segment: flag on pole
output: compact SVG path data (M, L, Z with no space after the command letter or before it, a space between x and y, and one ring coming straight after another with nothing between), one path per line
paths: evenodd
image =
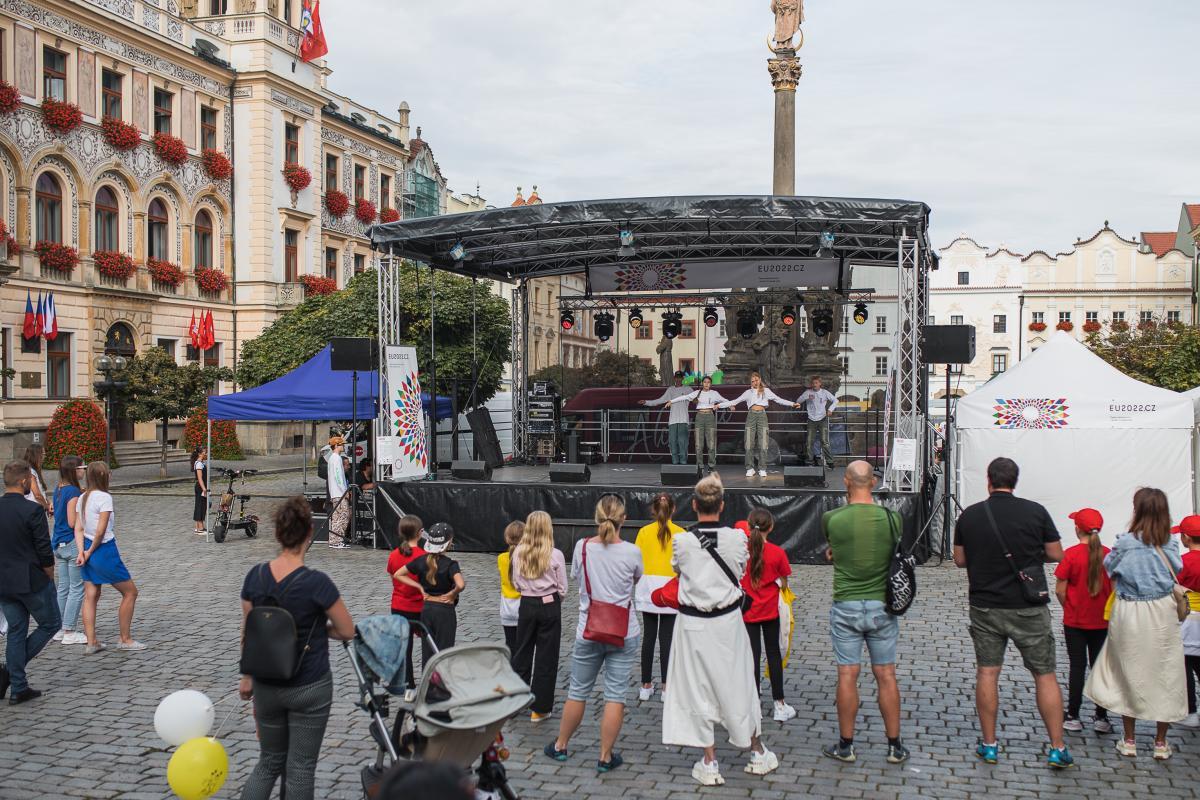
M45 319L43 327L43 335L49 341L55 340L58 334L58 329L56 311L54 301L53 292L47 294L45 310Z
M205 349L211 349L215 344L215 324L212 312L209 309L207 317L207 322L205 328Z
M299 46L299 53L302 61L308 62L321 57L329 53L319 14L319 0L314 4L304 0L302 8L300 29L302 34Z
M27 289L27 300L23 324L22 334L24 339L32 339L37 337L36 317L31 297L31 293Z
M189 339L193 348L199 349L199 343L198 334L199 330L196 318L196 313L194 309L192 310L191 320L188 331L189 335Z
M39 298L37 304L35 319L35 328L34 337L40 337L45 329L45 309L44 300L41 292L39 290Z

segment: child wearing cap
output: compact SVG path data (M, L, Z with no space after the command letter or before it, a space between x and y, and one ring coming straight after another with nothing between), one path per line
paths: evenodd
M1070 665L1068 700L1064 730L1081 733L1083 727L1080 716L1086 672L1095 662L1107 637L1108 623L1104 615L1105 607L1112 588L1102 561L1110 550L1101 543L1102 515L1095 509L1085 508L1068 515L1074 522L1079 543L1065 551L1063 558L1055 570L1056 584L1055 592L1063 608L1064 637ZM1113 728L1105 708L1096 706L1093 728L1098 733L1113 733Z
M455 644L457 622L455 609L459 595L466 587L458 562L444 555L452 543L454 532L450 525L444 522L433 525L426 533L424 548L425 554L414 559L393 573L396 581L419 590L425 601L421 613L421 622L428 630L431 638L439 651ZM433 655L423 643L422 654L424 666Z
M1182 556L1183 567L1177 575L1177 582L1189 589L1188 596L1191 613L1181 626L1187 681L1188 716L1178 724L1191 728L1200 728L1200 715L1197 704L1197 684L1200 679L1200 515L1191 515L1184 518L1172 531L1180 535L1181 543L1185 551Z

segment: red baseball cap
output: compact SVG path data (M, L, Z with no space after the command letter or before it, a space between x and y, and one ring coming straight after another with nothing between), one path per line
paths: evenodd
M1180 524L1172 528L1171 532L1175 534L1182 533L1192 537L1200 538L1200 515L1190 515L1185 517L1181 520Z
M1069 514L1069 518L1075 521L1077 527L1085 531L1097 531L1103 528L1103 518L1100 512L1091 508L1084 508Z

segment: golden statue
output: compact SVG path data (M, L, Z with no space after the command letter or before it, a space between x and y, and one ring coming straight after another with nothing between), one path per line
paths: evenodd
M772 0L771 9L775 16L775 32L769 39L768 43L769 47L773 52L792 51L799 49L803 42L803 34L800 30L800 26L804 21L804 0ZM800 40L793 46L793 41L800 32Z

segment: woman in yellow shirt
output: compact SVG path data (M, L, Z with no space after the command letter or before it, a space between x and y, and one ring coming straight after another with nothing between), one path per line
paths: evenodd
M650 594L676 576L672 566L672 536L685 530L671 520L676 508L674 500L667 493L661 493L654 498L651 507L653 521L639 530L635 543L642 554L644 574L638 583L635 600L636 606L643 614L641 669L642 686L639 691L639 699L644 702L653 696L652 670L656 638L659 646L660 674L664 691L676 613L675 609L655 606L650 599Z
M497 561L501 587L500 618L507 647L510 651L510 659L516 648L516 636L521 595L512 582L512 571L511 562L512 552L521 541L526 525L520 521L513 521L505 528L504 538L509 550L498 555Z

